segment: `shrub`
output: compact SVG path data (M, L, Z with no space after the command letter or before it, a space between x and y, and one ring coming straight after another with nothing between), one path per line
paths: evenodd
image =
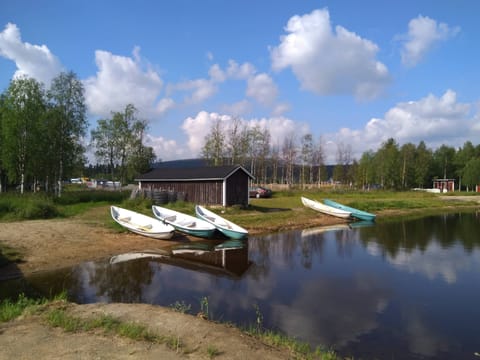
M21 195L17 194L7 194L0 196L0 218L13 219L40 219L51 218L57 216L58 212L51 198L44 195L36 194L25 194Z
M128 198L130 193L129 191L118 191L86 190L84 191L77 191L67 192L63 193L61 197L54 199L55 203L61 205L68 205L80 203L91 202L103 202L118 203Z

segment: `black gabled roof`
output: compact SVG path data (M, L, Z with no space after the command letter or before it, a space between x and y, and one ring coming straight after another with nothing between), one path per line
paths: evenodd
M134 181L180 181L203 180L224 180L237 171L244 171L250 178L255 179L246 169L239 165L230 165L228 166L206 167L195 167L173 168L157 168L137 177Z

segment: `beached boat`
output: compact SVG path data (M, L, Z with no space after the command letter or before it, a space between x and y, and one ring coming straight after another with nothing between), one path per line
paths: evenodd
M213 236L216 229L213 225L208 222L190 215L166 208L155 205L153 205L152 210L155 217L164 222L171 225L178 231L193 236L205 238L209 238Z
M323 201L326 205L349 212L351 212L352 217L353 217L357 219L367 221L374 221L377 215L367 212L354 208L341 204L329 199L324 199Z
M303 205L316 211L329 215L347 219L351 217L351 212L346 211L335 208L331 206L329 206L320 202L303 197L301 197L301 202L302 200Z
M115 206L111 206L111 216L116 222L125 228L137 234L158 239L170 239L173 235L175 229L171 226L164 223L154 218L129 210Z
M208 222L217 228L221 232L226 236L233 239L242 239L248 236L248 231L236 224L203 207L199 205L195 205L195 210L197 217L204 220Z

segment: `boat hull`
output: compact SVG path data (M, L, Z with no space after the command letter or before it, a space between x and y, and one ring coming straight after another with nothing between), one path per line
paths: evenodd
M360 220L367 221L375 221L376 215L371 213L370 213L354 208L341 204L329 199L324 199L323 201L325 204L341 210L350 211L352 216L353 217Z
M309 198L301 197L301 202L302 200L303 205L316 211L329 215L345 219L347 219L351 218L351 212L346 211L335 208L324 204L317 201L308 199Z
M208 222L217 228L217 230L229 238L238 240L246 238L249 235L247 230L220 216L206 209L199 205L195 205L195 210L197 217L203 220Z
M216 228L207 222L190 215L185 214L169 209L153 205L152 208L153 213L156 218L172 226L179 232L189 235L202 238L210 238L214 235Z
M130 231L139 235L145 236L157 239L170 239L174 234L175 229L171 226L165 224L154 218L129 210L121 208L115 206L111 206L111 215L114 221L115 221L120 225Z

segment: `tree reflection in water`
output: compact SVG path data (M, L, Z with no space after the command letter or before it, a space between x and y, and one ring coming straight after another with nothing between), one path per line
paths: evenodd
M164 259L142 259L112 265L107 262L81 264L66 275L55 275L49 284L70 282L70 291L79 302L105 301L142 302L166 305L179 301L196 306L200 298L208 297L209 308L219 319L247 326L255 320L254 304L261 311L264 326L308 342L313 346L322 345L334 347L342 354L368 358L404 357L466 358L478 350L478 339L472 331L480 321L478 306L480 302L480 257L479 216L473 213L426 217L414 220L372 224L368 226L354 224L286 232L249 238L244 249L215 251L211 245L204 251L197 247L190 253L181 248L182 256L171 256Z
M97 296L107 298L112 302L136 303L146 301L142 297L142 289L146 286L151 284L153 276L155 272L161 271L161 266L156 266L154 271L150 263L151 259L145 258L142 259L115 264L96 263L89 275L89 283L97 289Z

